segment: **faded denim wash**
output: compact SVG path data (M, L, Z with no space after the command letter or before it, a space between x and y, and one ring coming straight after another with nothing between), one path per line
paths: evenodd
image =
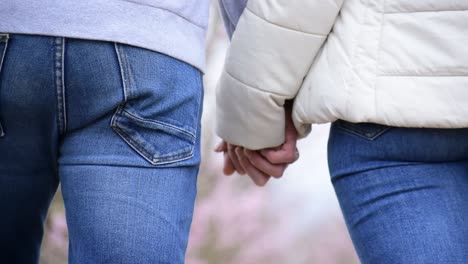
M340 120L332 124L329 142L329 164L332 180L349 230L359 256L363 264L375 263L384 264L396 263L427 264L468 264L468 129L444 129L400 128L368 123L352 123Z
M1 126L0 149L0 263L38 263L44 221L50 203L60 181L65 205L70 240L69 263L183 263L193 211L200 156L200 121L202 109L203 89L201 72L193 66L157 52L115 43L64 38L13 34L0 34L0 54L3 64L0 70L0 122Z

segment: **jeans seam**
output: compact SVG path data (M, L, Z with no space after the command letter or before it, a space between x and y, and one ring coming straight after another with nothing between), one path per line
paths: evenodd
M194 137L196 138L196 137L199 133L199 122L201 122L201 118L202 112L201 110L203 102L202 101L202 97L204 94L204 88L203 79L201 76L201 74L199 74L197 78L198 78L199 85L201 85L200 90L198 94L197 101L197 114L195 119L193 123L194 124L196 125L195 129L195 133Z
M124 46L115 42L114 45L121 77L124 100L117 108L112 117L110 123L113 130L136 152L143 158L153 165L160 165L169 164L189 159L194 156L194 145L196 140L197 128L193 131L189 131L181 127L156 120L145 119L137 116L128 111L129 103L135 95L136 83L133 76L130 62ZM118 120L122 118L129 118L135 121L142 122L150 122L168 128L184 135L189 138L190 143L192 147L179 150L159 156L159 153L152 153L153 147L145 142L127 133L125 126L120 125ZM197 103L200 104L201 100L201 90L197 99ZM199 81L202 85L202 80L199 76ZM200 112L200 106L196 109ZM198 118L200 114L195 116Z
M130 97L134 96L136 86L132 72L128 57L127 52L123 49L121 49L124 57L125 57L125 62L124 60L125 66L125 70L127 77L128 82L128 86L126 87L128 90L127 92Z
M64 62L65 58L65 38L61 37L57 37L55 40L54 67L55 79L57 102L57 120L60 133L61 134L65 133L67 126L65 94Z
M0 34L0 43L2 42L6 43L5 44L2 54L0 54L0 74L2 71L3 65L6 54L7 48L8 48L9 34ZM3 127L1 123L0 124L0 138L5 136L5 132Z
M128 98L127 91L127 83L126 76L124 72L122 59L121 56L119 49L119 47L117 43L114 43L114 45L118 62L119 66L120 73L121 77L122 85L123 92L124 102L127 102Z
M9 34L7 33L0 33L0 42L7 42L9 38Z

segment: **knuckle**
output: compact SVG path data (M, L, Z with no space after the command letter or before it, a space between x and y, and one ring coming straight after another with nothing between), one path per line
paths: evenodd
M227 152L228 154L228 155L232 156L234 153L233 149L231 147L230 150L229 148Z
M280 160L276 154L272 153L267 159L268 159L268 161L274 164L278 164L280 161Z
M256 185L260 187L261 187L265 186L268 180L269 179L264 178L259 175L253 176L252 174L251 178L255 184Z
M278 175L273 175L271 176L277 179L282 178L282 175L276 174Z
M268 152L267 150L264 154L264 157L268 160L270 161L274 156L274 152L270 150Z
M267 182L264 180L257 182L257 186L262 187L264 187L265 186Z
M283 177L284 174L282 170L280 171L276 171L272 176L276 178L279 178Z
M296 158L295 153L294 151L290 151L292 152L288 152L287 157L288 162L292 162L295 161Z
M278 168L277 169L275 173L276 174L271 176L274 176L276 178L280 178L284 176L284 173L287 167L288 166L284 165Z
M249 156L249 161L250 161L252 165L258 165L259 161L259 160L257 156L251 156L250 158Z

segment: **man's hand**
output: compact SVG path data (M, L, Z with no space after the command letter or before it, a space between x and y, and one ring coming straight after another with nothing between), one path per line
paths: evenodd
M223 172L227 175L232 175L236 170L240 175L248 174L257 186L263 186L269 181L271 177L278 178L282 177L288 165L294 162L300 157L296 147L297 137L297 132L293 124L291 116L291 105L286 106L286 130L285 141L280 147L266 149L255 151L249 150L242 147L236 146L223 141L215 149L216 152L224 152L224 167Z

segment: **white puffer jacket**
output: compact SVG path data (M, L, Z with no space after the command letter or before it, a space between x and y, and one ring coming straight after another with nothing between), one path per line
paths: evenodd
M468 127L468 0L249 0L235 31L217 91L217 132L220 137L231 143L253 149L258 149L280 145L284 139L284 100L295 98L292 118L301 137L307 135L312 123L323 123L341 119L353 122L371 122L395 126L408 127L457 128Z

